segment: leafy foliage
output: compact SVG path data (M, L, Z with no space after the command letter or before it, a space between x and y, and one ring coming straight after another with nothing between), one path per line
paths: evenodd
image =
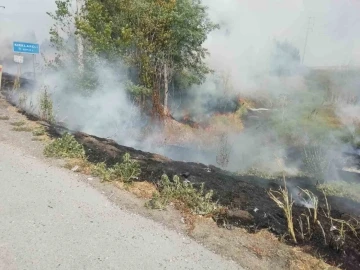
M85 158L85 151L82 145L76 141L76 139L71 134L67 133L65 133L62 137L55 140L46 146L44 150L44 155L48 157L63 158Z
M136 84L152 91L152 99L154 108L159 109L160 103L160 93L177 73L181 73L188 69L192 75L192 82L200 83L204 79L204 75L210 72L203 60L207 54L207 50L201 46L206 38L208 33L218 27L207 18L206 8L202 5L200 0L181 0L177 1L159 0L155 1L145 0L121 0L109 1L89 0L86 4L84 15L76 20L77 29L88 43L91 52L111 62L119 56L131 67L135 68L137 73Z
M170 202L175 201L180 201L183 203L196 214L200 214L203 215L211 213L216 210L216 203L212 202L213 192L211 189L208 193L204 193L204 184L201 185L200 190L195 189L192 184L187 182L181 182L179 177L175 175L172 182L169 180L168 176L164 174L161 178L159 185L159 193L155 193L152 198L147 204L148 207L156 209L164 209Z
M119 180L125 183L132 183L133 179L137 179L141 173L140 165L136 160L132 160L129 153L125 153L123 157L123 162L115 164L112 168L108 168L104 162L96 164L92 170L94 175L100 177L102 181L107 181L107 182Z

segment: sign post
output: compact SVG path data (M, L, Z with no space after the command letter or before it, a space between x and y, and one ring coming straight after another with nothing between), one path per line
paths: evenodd
M38 44L33 43L19 42L15 41L14 43L13 41L13 52L15 53L19 53L19 54L17 57L17 61L15 61L15 55L14 57L14 61L20 64L23 63L23 57L21 61L21 56L20 54L32 54L33 56L33 64L34 76L34 80L36 80L36 72L35 65L36 55L39 54L40 54L40 45Z
M0 89L1 91L2 81L2 73L3 67L4 66L0 65Z

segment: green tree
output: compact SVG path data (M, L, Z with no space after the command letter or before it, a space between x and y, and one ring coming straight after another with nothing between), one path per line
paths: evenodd
M202 5L200 0L87 0L84 15L76 20L77 30L90 45L92 52L110 61L119 56L130 66L135 68L137 75L135 83L152 90L153 115L162 116L167 109L168 89L169 84L176 74L191 74L192 83L202 83L205 75L210 72L204 61L208 52L202 45L210 31L218 27L209 20L206 7ZM164 98L162 102L160 97Z
M76 19L78 15L72 12L72 0L56 0L55 2L57 9L52 13L48 12L47 14L53 19L54 23L50 29L50 45L55 51L55 55L49 59L43 56L46 64L46 69L53 71L64 73L64 77L69 78L64 84L66 89L70 91L79 90L83 93L88 93L88 90L97 88L97 78L95 69L94 69L96 60L95 55L89 50L84 52L84 63L86 67L86 72L81 72L79 67L78 48L77 43L79 34L76 28Z

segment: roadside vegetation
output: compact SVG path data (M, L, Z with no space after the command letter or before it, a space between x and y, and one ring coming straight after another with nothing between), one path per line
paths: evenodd
M225 71L216 73L207 66L208 51L203 45L209 34L221 27L209 19L207 9L200 0L186 1L115 0L111 1L87 0L81 12L73 14L70 0L56 0L56 12L47 14L55 21L50 31L51 45L56 52L56 58L46 62L46 71L60 73L66 80L61 82L65 95L75 92L85 98L97 91L103 79L97 68L101 63L118 73L127 73L125 87L126 95L146 119L150 119L141 139L147 139L148 129L159 127L159 137L168 144L192 143L203 150L214 150L216 165L226 170L232 165L246 168L235 175L245 178L269 180L263 195L279 212L270 217L281 225L279 229L274 229L281 239L296 244L318 244L321 238L321 248L327 247L333 250L345 252L348 243L353 248L353 239L357 239L360 227L356 218L336 215L328 201L331 196L345 198L360 203L360 185L340 180L335 172L347 162L344 157L337 154L344 145L350 145L354 150L360 147L360 124L355 121L346 125L339 115L338 104L353 105L358 101L352 91L342 91L341 83L345 83L349 75L339 71L336 82L332 81L333 74L310 70L305 76L303 89L290 92L290 86L285 84L291 76L297 77L300 64L300 50L287 42L276 41L270 62L271 67L268 76L275 76L281 87L289 88L289 93L271 94L246 98L240 97ZM221 205L215 190L208 190L205 184L194 184L178 175L164 174L151 183L147 182L143 174L145 166L127 152L116 158L116 163L110 166L105 161L92 164L87 156L88 151L72 134L64 133L61 137L53 140L45 146L44 153L46 157L65 159L67 169L97 177L103 182L129 188L140 182L148 183L143 187L152 191L145 205L151 209L164 210L171 204L193 215L221 217L239 201L236 206L242 211L247 206L236 187L229 188L229 200L222 198L226 205ZM14 91L18 91L18 106L35 114L50 125L59 123L52 85L41 85L35 108L27 93L19 93L19 80L14 82ZM215 91L223 94L215 94L216 101L211 100L206 116L198 120L186 111L196 108L187 108L185 104L195 98L190 94L196 85L201 85L210 74L215 76ZM294 178L306 178L315 189L290 186L284 167L278 170L262 169L257 164L272 162L276 152L282 152L281 162L295 164L298 170ZM33 140L44 140L48 135L45 127L30 127L25 121L10 122L14 131L32 132ZM174 107L185 109L181 119L175 120L170 111L170 100L179 95L182 101ZM243 164L235 164L231 158L239 145L244 149ZM247 137L243 142L235 136L248 132ZM267 227L260 223L246 228L257 231L256 225ZM290 149L294 152L292 161L286 152ZM279 189L268 188L274 181ZM295 198L294 190L299 190L300 198ZM264 87L266 91L268 81L264 80ZM259 140L254 143L250 140L255 137ZM6 121L8 117L4 115L0 119ZM240 221L237 225L246 227ZM264 212L264 219L269 217Z

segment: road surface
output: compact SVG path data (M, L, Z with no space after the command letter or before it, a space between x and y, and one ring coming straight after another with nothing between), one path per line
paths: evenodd
M213 253L193 241L150 220L123 210L109 202L106 197L85 183L78 180L74 173L52 166L41 160L25 155L21 149L0 142L0 270L26 269L30 270L75 269L113 269L126 270L137 269L240 269L235 263L228 261Z

